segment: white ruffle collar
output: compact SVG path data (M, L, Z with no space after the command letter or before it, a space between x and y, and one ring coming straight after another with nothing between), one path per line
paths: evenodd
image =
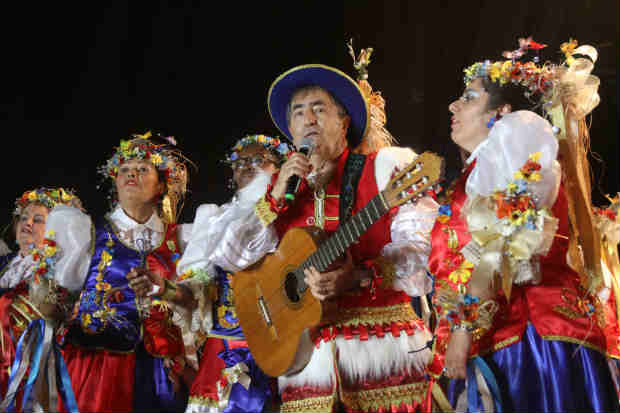
M165 233L165 226L163 222L156 212L152 214L148 221L143 224L137 222L126 214L122 207L117 206L113 212L108 215L108 218L111 219L120 231L128 231L138 229L147 228L155 232L161 233Z

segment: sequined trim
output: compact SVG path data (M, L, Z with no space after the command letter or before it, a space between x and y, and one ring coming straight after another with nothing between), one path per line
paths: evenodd
M335 399L334 395L329 396L323 396L283 402L280 408L280 412L331 412Z
M366 325L389 324L396 322L406 322L419 319L409 303L402 303L393 306L379 307L360 307L339 309L340 314L338 322L333 324L335 327Z
M381 410L394 411L404 404L409 406L422 404L427 397L429 383L424 381L404 385L387 387L376 389L356 391L357 392L343 392L343 401L349 410L356 411L375 412Z
M268 226L277 218L277 214L271 210L271 205L263 195L256 203L254 207L255 212L257 216L265 228Z
M390 260L383 257L379 257L374 260L374 267L377 272L377 275L382 278L378 286L383 289L392 289L393 282L396 277L396 271L394 263Z

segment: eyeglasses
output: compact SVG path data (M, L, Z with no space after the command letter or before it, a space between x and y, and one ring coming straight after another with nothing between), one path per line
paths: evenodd
M231 169L236 170L250 166L254 168L259 168L263 166L267 163L273 161L262 156L257 156L253 157L240 157L235 160L231 162Z

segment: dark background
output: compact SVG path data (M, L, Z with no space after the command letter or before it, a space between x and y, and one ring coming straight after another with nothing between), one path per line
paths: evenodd
M618 79L618 2L614 0L556 1L352 1L343 2L168 2L24 2L18 7L0 6L3 81L0 96L0 130L4 150L2 215L8 223L15 199L25 190L42 185L74 187L93 216L102 215L108 208L96 169L109 157L119 140L150 129L177 137L181 148L200 166L190 181L191 193L181 221L191 221L197 205L207 202L223 203L232 195L226 186L231 172L219 161L236 140L249 133L277 134L266 109L266 95L271 82L285 70L303 63L324 63L354 74L345 43L352 36L355 48L373 47L375 51L369 71L371 84L387 98L388 129L405 145L417 151L434 150L447 158L449 177L454 177L460 169L456 147L450 140L448 104L462 93L462 69L477 60L502 60L501 51L517 49L517 38L532 35L536 41L549 44L542 57L560 62L559 44L573 37L600 50L594 73L601 78L601 104L592 112L592 150L599 153L602 162L593 160L596 202L602 203L602 194L619 190Z

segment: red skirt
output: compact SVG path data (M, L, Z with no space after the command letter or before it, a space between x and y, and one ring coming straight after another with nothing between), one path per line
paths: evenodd
M69 344L62 351L67 365L79 411L84 412L128 412L133 411L134 385L136 358L135 352L127 353L115 353L104 350L94 350L77 347ZM59 401L59 411L66 412L60 400Z

